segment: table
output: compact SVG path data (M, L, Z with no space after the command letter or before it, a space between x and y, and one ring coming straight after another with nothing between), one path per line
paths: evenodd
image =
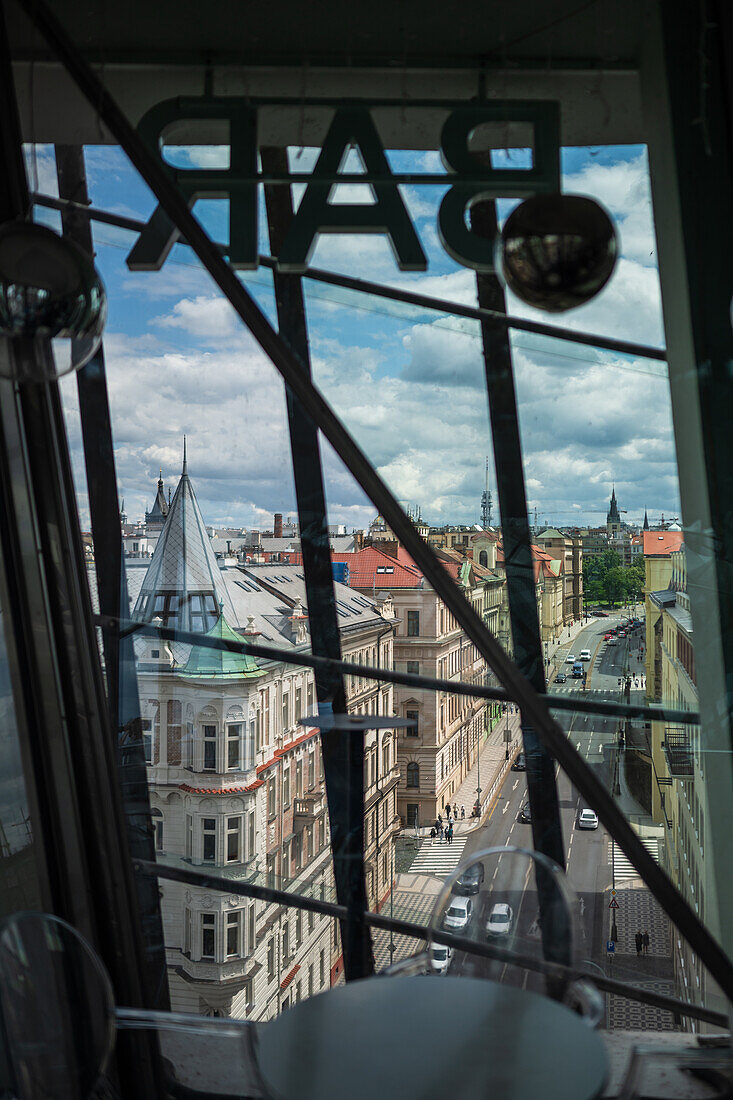
M602 1039L570 1010L538 994L488 981L447 975L363 979L302 1001L259 1030L259 1067L265 1086L280 1100L454 1100L588 1100L601 1094L608 1067Z

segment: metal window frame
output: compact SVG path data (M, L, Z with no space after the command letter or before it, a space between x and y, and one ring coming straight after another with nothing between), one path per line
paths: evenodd
M299 358L280 337L189 209L186 201L160 162L155 159L76 46L72 43L44 0L18 0L21 8L148 185L162 207L290 388L398 537L420 569L516 701L546 747L597 814L627 857L639 872L665 912L715 978L723 993L733 1001L733 963L660 867L654 861L599 780L556 723L530 683L512 663L469 604L464 599L427 544L423 542L394 497L316 387L310 382Z

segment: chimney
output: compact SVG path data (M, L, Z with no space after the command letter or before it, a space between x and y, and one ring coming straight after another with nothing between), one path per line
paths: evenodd
M275 538L283 538L283 517L281 513L274 513L274 528L273 533Z

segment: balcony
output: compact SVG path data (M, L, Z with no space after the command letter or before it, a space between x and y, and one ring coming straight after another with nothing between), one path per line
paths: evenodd
M684 728L667 728L666 739L662 744L670 773L674 778L684 780L692 778L693 774L693 756L691 742L688 731Z
M323 792L313 792L294 799L294 819L302 821L312 821L321 812L323 805Z

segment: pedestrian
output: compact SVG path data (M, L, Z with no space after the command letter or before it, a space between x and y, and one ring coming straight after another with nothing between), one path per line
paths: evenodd
M454 821L455 819L457 822L458 816L458 810L457 805L454 801L453 810Z
M438 825L437 832L438 838L442 843L443 837L443 825L439 817L438 821Z
M431 827L430 836L431 840L434 841L436 837L436 831L435 827Z
M465 809L463 805L461 807L461 820L464 820L465 818Z
M452 845L453 835L453 825L451 824L449 828L449 843L451 843Z
M643 943L643 937L642 932L638 931L635 935L635 940L637 958L641 955Z
M644 931L642 939L643 949L644 954L647 955L649 950L650 939L648 931Z
M436 819L435 826L436 832L439 831L442 825L442 819L440 813Z

